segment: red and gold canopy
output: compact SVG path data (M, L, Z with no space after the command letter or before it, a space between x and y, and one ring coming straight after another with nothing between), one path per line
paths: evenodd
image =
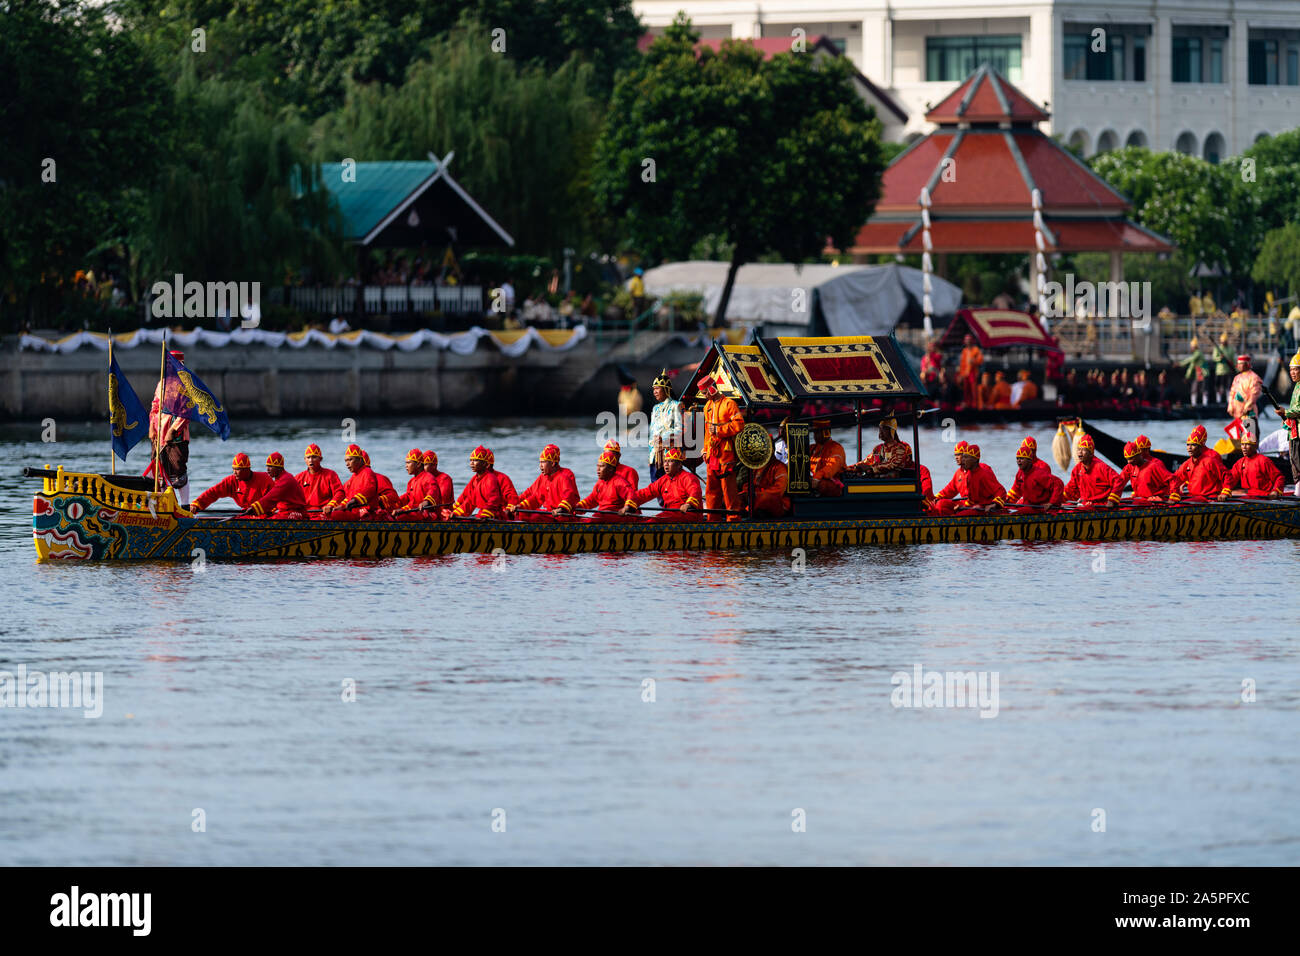
M892 335L887 337L857 336L825 337L783 337L758 339L758 344L741 346L713 345L682 394L687 402L696 396L699 381L711 375L719 384L719 391L747 407L782 407L806 399L920 398L927 395Z
M1061 351L1059 347L1047 334L1033 316L1023 312L986 308L960 309L938 342L940 348L954 348L961 345L966 333L972 334L982 349L1000 349L1016 347L1025 347L1057 352Z

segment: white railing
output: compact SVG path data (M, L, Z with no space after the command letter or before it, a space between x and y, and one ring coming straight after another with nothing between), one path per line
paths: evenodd
M481 313L483 309L483 288L478 286L383 286L367 285L362 290L364 311L371 314L439 311L445 314ZM317 287L304 286L288 288L288 305L299 311L326 314L349 314L355 306L356 287ZM266 302L282 306L286 302L285 287L276 286L268 290Z

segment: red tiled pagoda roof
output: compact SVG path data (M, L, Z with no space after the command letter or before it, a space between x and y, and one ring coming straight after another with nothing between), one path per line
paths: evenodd
M1024 123L1035 123L1049 119L1049 114L1035 104L1023 93L1007 81L993 68L985 64L973 72L965 81L926 114L927 121L939 124L964 122L973 123L1001 122Z
M1039 190L1048 252L1107 251L1169 251L1173 247L1166 239L1127 220L1130 202L1066 149L1037 129L1037 123L1049 116L986 64L926 115L941 126L898 156L884 173L880 200L849 251L855 254L922 252L920 193L929 189L932 252L1033 252L1036 248L1033 223L1033 191ZM966 123L986 124L969 128Z

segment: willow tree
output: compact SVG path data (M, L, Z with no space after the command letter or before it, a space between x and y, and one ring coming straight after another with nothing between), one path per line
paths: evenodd
M188 69L177 84L177 102L184 122L174 138L174 152L169 158L137 239L143 246L149 281L178 271L196 280L282 282L288 272L305 268L324 281L332 281L343 260L341 252L342 224L336 206L321 181L318 164L312 164L307 145L308 129L293 109L273 107L254 85L212 77L200 80Z
M427 58L413 63L400 86L350 84L343 108L322 118L314 129L316 157L323 161L413 160L456 153L451 173L515 238L521 251L557 256L564 247L583 244L589 215L588 167L601 116L601 104L591 95L592 67L573 56L555 71L524 65L493 51L490 32L468 25L431 44Z
M698 36L681 14L675 23L651 45L641 64L620 77L594 157L593 188L598 208L619 222L629 241L648 257L685 257L698 239L714 235L733 248L715 323L722 324L738 267L770 252L797 263L818 256L828 243L846 249L878 200L883 166L880 123L851 86L847 60L792 51L766 59L751 43L725 42L719 52L697 47Z

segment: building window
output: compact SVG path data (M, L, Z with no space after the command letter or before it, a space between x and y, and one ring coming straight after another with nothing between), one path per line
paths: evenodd
M1175 26L1172 37L1172 61L1171 80L1176 83L1223 83L1225 72L1225 52L1227 45L1228 31L1226 27Z
M1146 38L1150 30L1150 26L1135 24L1108 25L1104 33L1094 35L1096 28L1091 24L1066 22L1063 26L1063 74L1065 79L1081 81L1123 81L1130 78L1138 82L1145 82L1146 50Z
M965 79L983 63L987 62L1011 82L1021 82L1021 37L1017 35L991 35L958 37L928 37L926 41L927 64L926 79L930 82L957 82Z
M1250 30L1247 47L1248 55L1248 82L1252 85L1300 85L1300 30L1261 30Z
M1201 82L1201 39L1197 37L1172 37L1173 51L1173 63L1172 82Z

